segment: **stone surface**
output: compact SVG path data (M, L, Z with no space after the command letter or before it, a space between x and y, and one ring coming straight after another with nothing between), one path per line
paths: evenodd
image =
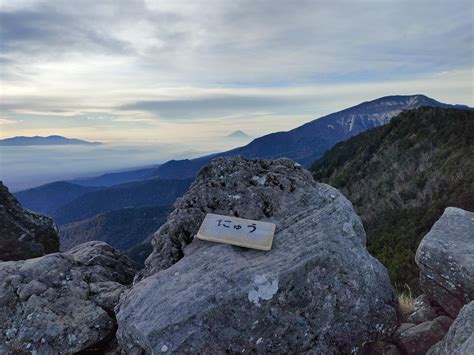
M425 354L432 345L435 344L443 338L452 322L452 319L446 316L440 316L431 321L427 321L417 325L410 326L406 325L407 323L402 324L397 330L395 334L395 339L402 348L407 354L412 354L416 355L421 354Z
M78 246L66 253L54 253L37 258L19 261L0 262L0 353L26 353L48 354L73 353L95 345L107 342L113 335L115 328L113 310L126 286L133 279L133 271L127 258L120 254L107 244L102 242L90 242Z
M440 218L433 226L429 233L422 240L417 250L416 261L420 269L420 283L422 289L429 299L442 307L450 317L455 318L461 308L470 301L474 299L474 213L465 211L458 208L448 207Z
M59 251L59 237L57 229L52 219L22 208L16 198L9 192L7 187L0 181L0 261L20 260L25 259L32 258Z
M418 324L435 319L439 314L437 309L431 305L429 300L426 295L422 294L415 299L415 308L413 312L408 316L407 321L410 323Z
M474 354L474 301L472 301L462 308L458 316L452 324L443 340L434 345L429 351L428 354L433 355L439 355L450 354L455 355Z
M196 180L155 236L153 254L147 261L147 277L136 283L131 290L122 296L117 313L118 329L116 337L127 354L152 353L207 353L220 354L228 352L261 353L332 353L356 351L366 341L373 340L377 334L385 332L392 326L396 316L396 299L385 268L367 252L363 227L350 202L333 187L315 182L307 171L288 159L268 160L250 160L237 157L215 160L201 171ZM276 230L272 250L267 252L192 239L207 212L230 215L276 223Z

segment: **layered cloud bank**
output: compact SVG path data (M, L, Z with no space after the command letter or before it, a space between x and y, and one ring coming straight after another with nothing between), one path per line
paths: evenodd
M23 134L62 134L87 139L114 140L176 141L183 139L207 138L243 128L255 136L281 129L288 129L310 119L365 100L385 95L423 93L445 102L473 104L472 40L473 36L471 21L472 6L468 0L453 3L426 1L389 3L372 1L352 3L338 1L334 2L240 1L234 2L212 1L186 2L152 1L102 2L86 1L70 2L62 1L1 1L0 36L2 137Z

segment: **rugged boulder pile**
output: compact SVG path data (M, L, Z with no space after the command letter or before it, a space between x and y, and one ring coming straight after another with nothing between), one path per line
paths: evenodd
M468 212L458 208L448 207L419 245L416 255L416 261L420 269L420 283L424 293L417 298L414 311L408 318L408 323L401 324L395 332L395 339L403 350L409 354L474 354L474 213Z
M67 354L89 349L106 348L109 342L113 341L116 327L114 308L121 294L132 281L133 275L129 260L117 252L107 244L102 242L90 242L78 246L65 253L55 253L28 260L0 262L0 353L5 354Z
M459 314L451 326L448 332L441 342L438 343L429 350L429 355L458 354L474 354L474 301L472 301L462 308Z
M360 218L356 215L350 202L334 188L314 181L310 173L291 160L248 160L241 157L215 159L202 170L186 194L176 202L174 210L152 239L153 251L131 288L134 272L128 259L106 243L97 241L81 244L63 253L57 253L57 233L52 220L22 209L4 186L0 184L0 251L5 259L28 259L0 261L0 353L17 354L109 353L140 354L173 353L265 353L470 354L474 352L474 214L457 208L448 208L421 242L416 255L423 294L416 299L415 308L404 324L396 325L397 301L386 270L366 249L366 237ZM195 236L207 212L276 223L276 231L271 251L260 251L198 240Z
M418 324L404 323L398 327L395 333L395 338L397 342L404 351L404 353L412 355L425 354L430 347L443 339L453 321L450 317L441 315L431 320L427 320Z
M117 309L118 339L125 353L132 354L151 353L265 353L269 352L288 353L355 353L363 343L391 329L395 321L396 299L385 268L367 252L365 232L349 201L335 189L315 182L308 171L289 159L267 160L252 160L236 157L217 159L203 169L184 197L177 201L175 209L153 239L154 251L147 261L145 270L137 279L132 289L124 294ZM208 212L272 222L277 225L272 251L265 252L202 241L194 238L205 216Z
M449 207L424 238L420 244L416 254L416 262L420 269L420 280L421 288L428 298L442 307L447 314L454 318L463 306L474 299L474 213L468 212L458 208Z
M9 192L7 187L0 181L0 261L19 260L37 257L47 254L59 251L59 237L57 229L52 219L28 210L23 209L15 197Z

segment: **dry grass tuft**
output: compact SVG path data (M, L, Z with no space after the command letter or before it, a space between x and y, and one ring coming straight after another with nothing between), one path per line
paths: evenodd
M415 305L415 300L409 287L407 287L407 290L400 293L399 292L398 299L399 306L398 309L398 315L399 321L400 323L407 322L407 319L410 314L414 311Z

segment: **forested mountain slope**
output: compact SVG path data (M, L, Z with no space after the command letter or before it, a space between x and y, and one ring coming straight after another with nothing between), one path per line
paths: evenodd
M52 215L58 225L61 225L89 218L101 213L131 207L171 206L178 196L183 195L193 180L171 180L156 178L149 179L126 183L87 193L79 197L65 205L59 210L55 211Z
M95 216L88 219L61 226L60 230L61 242L61 250L67 250L72 247L85 242L95 240L105 241L114 247L124 251L140 243L152 233L154 233L166 220L167 215L170 211L169 207L154 206L152 207L128 208L106 212Z
M369 130L335 146L311 167L315 179L339 188L352 202L362 219L368 235L368 245L370 252L388 267L393 282L401 289L407 284L416 292L418 285L418 270L414 261L415 251L421 239L440 216L447 206L459 207L470 211L474 211L474 111L460 109L426 108L402 112L387 125Z
M36 212L43 213L50 216L63 206L77 198L89 192L95 191L100 189L100 187L81 186L76 184L63 181L58 181L33 188L21 191L14 194L21 204L27 208Z

